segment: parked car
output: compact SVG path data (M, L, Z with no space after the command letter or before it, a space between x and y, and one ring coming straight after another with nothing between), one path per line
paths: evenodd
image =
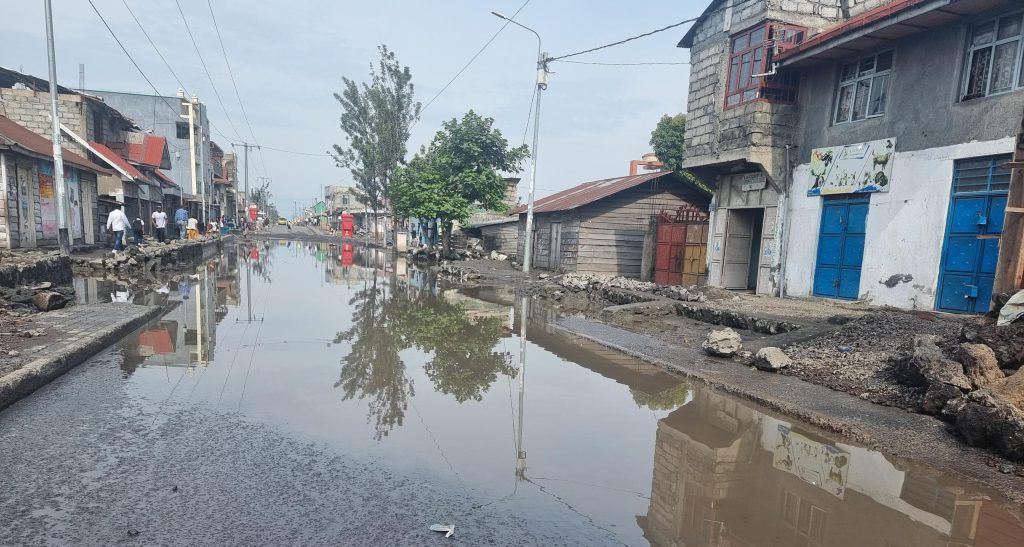
M278 218L277 220L277 224L280 225L287 225L288 223L287 219L283 218Z

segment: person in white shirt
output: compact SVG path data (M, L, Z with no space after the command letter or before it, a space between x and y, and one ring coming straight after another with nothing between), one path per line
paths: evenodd
M106 226L108 230L112 231L114 235L114 245L113 254L117 254L122 248L124 232L130 226L130 222L128 218L120 207L114 209L108 214L108 218Z
M162 206L157 205L157 210L152 215L152 223L155 228L157 239L160 243L166 243L166 230L168 217L166 213L162 210Z
M187 236L189 240L193 240L198 239L198 220L193 217L190 217L187 222Z

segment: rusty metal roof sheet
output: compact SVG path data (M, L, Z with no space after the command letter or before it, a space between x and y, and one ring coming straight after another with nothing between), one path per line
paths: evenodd
M639 185L651 180L671 174L671 171L659 171L623 177L587 182L571 188L540 199L535 201L534 208L535 213L555 212L574 209ZM513 210L510 214L518 214L526 212L527 206L523 205Z
M4 116L0 116L0 144L7 146L16 146L37 156L53 159L53 149L51 140L24 127ZM64 163L81 169L100 174L108 174L110 171L67 149L62 147L62 157Z

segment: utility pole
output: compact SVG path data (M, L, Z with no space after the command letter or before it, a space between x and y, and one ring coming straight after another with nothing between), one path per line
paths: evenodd
M69 228L69 212L62 154L60 121L59 116L59 89L57 83L52 10L51 0L44 0L46 27L51 115L51 125L53 149L53 181L56 189L58 228L58 240L61 256L70 256L71 242Z
M1017 136L1014 152L1009 166L1012 170L1005 211L1005 219L999 242L997 264L993 294L999 294L1024 289L1024 118L1022 118L1020 130Z
M536 86L536 101L534 117L533 146L531 150L531 172L530 176L525 234L523 265L523 271L528 274L531 268L533 244L534 214L534 202L537 162L539 142L539 130L541 99L543 91L547 89L546 81L548 57L546 53L542 51L542 40L538 33L532 29L498 12L490 12L494 15L508 22L526 30L534 34L538 41L538 52Z

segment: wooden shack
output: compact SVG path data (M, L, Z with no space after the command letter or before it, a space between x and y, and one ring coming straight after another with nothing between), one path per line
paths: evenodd
M514 216L493 220L480 222L467 226L464 230L468 235L480 238L482 245L487 252L494 251L510 256L516 256L517 252L518 232L518 217Z
M536 201L534 210L533 267L554 271L618 275L634 278L648 278L652 275L657 233L657 220L662 213L689 207L707 211L711 195L669 170L587 182ZM525 250L526 207L522 206L513 211L519 215L517 256L522 257Z

